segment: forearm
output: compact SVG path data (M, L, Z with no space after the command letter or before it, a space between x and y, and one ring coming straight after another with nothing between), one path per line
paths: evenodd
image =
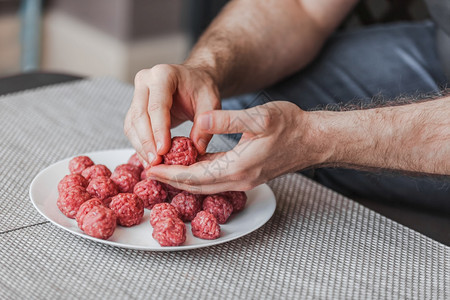
M351 8L355 0L328 0L320 1L268 0L263 1L237 0L229 3L202 36L185 63L188 65L206 68L216 82L223 97L238 93L255 90L269 85L301 68L310 62L320 49L325 40Z
M388 169L419 173L450 175L450 96L435 100L399 106L340 112L317 111L308 114L314 125L312 126L317 145L316 147L324 149L321 163L327 165Z

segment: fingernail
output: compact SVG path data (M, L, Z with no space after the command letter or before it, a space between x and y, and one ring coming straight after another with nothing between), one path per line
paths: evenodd
M155 155L151 152L148 153L148 158L150 164L155 158Z
M207 143L205 139L201 138L200 138L197 143L198 143L198 145L204 149L206 149L207 145Z
M157 147L157 151L158 153L161 149L162 145L162 143L158 141L156 147Z
M201 115L199 121L200 127L204 130L209 130L211 127L211 114L208 113L208 114Z
M142 163L144 167L144 168L148 168L149 165L147 161L144 160Z

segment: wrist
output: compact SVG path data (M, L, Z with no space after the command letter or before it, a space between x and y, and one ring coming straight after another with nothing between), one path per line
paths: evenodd
M311 112L306 112L303 118L308 125L302 128L307 128L305 135L306 135L305 140L309 154L312 160L310 163L311 166L324 166L337 164L340 159L339 156L340 156L338 147L339 143L337 138L338 136L335 132L334 124L337 117L336 112L320 111L313 111Z
M191 56L184 61L183 65L189 69L197 71L201 73L203 78L207 78L207 81L209 81L218 89L220 94L222 94L221 84L222 80L220 74L217 70L218 70L217 63L215 59L211 54L205 53L201 55L197 53L195 56Z

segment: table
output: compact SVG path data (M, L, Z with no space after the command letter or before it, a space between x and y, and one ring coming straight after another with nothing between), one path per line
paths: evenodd
M420 298L446 299L450 298L450 248L391 220L298 174L289 174L268 182L277 197L277 209L271 220L255 232L237 240L217 246L189 251L160 253L128 250L105 245L77 237L52 225L36 211L29 200L28 189L32 179L43 168L63 158L85 152L131 147L123 133L123 120L131 99L133 90L131 86L109 78L99 78L66 83L8 95L0 97L0 158L0 298L156 298L258 299L263 298ZM209 150L218 151L227 147L227 141L221 137L215 137ZM188 134L189 123L174 130L174 134Z

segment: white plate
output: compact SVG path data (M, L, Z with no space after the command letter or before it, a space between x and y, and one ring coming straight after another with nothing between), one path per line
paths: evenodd
M30 198L36 209L46 218L54 224L76 235L102 243L114 246L140 250L161 251L187 250L215 245L236 239L252 232L260 227L270 219L276 209L276 200L272 191L265 183L247 192L248 199L245 209L239 213L230 217L227 224L221 225L221 237L215 240L205 240L197 238L192 235L190 224L186 224L187 234L186 242L181 246L173 247L162 247L152 237L153 229L149 222L150 211L146 209L142 221L139 225L127 228L118 225L113 235L107 240L98 239L87 235L79 229L75 220L68 218L60 212L56 205L57 195L57 185L62 178L69 173L68 166L71 157L58 162L41 171L33 180L30 187ZM95 152L84 154L88 156L97 164L104 164L113 171L117 165L125 163L135 151L131 149L121 149Z

